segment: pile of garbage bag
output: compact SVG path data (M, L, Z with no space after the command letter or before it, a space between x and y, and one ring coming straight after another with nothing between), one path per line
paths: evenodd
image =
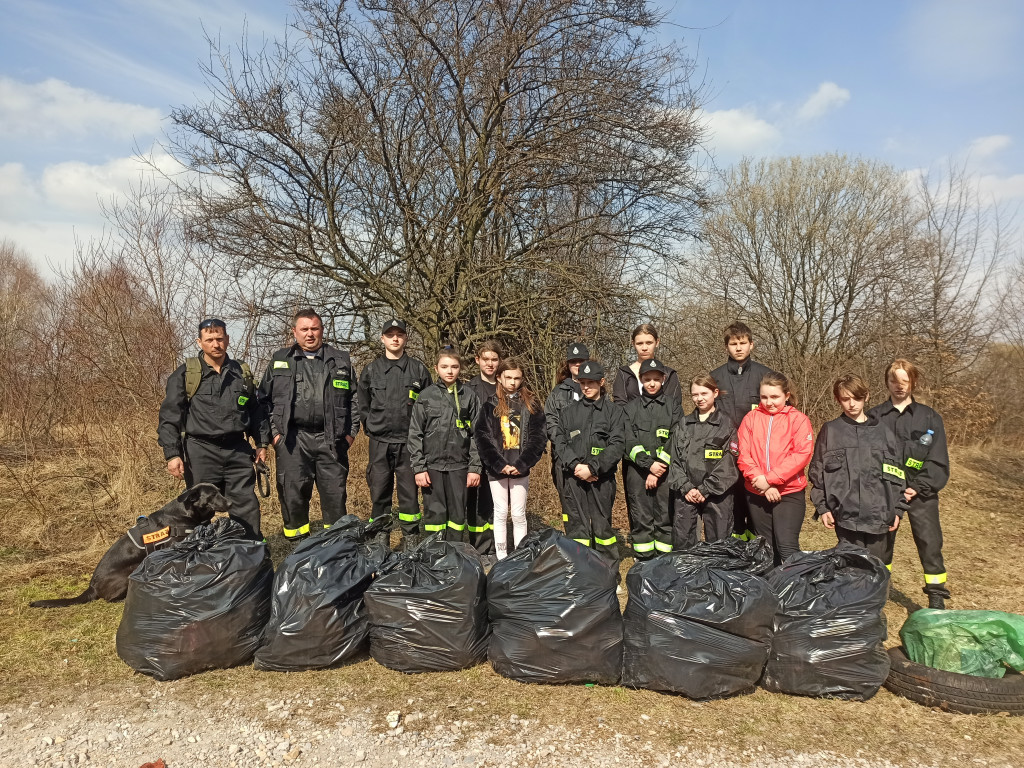
M391 517L386 515L369 523L347 514L337 522L300 543L281 565L274 580L272 610L261 644L255 655L255 667L260 670L291 671L335 667L366 650L369 636L369 620L364 601L364 595L379 568L391 554L388 546L375 538L382 531L390 529Z
M884 608L887 600L890 575L884 564L865 550L847 542L840 542L835 548L816 552L797 552L769 574L768 581L781 600L774 624L775 634L771 652L761 684L767 690L797 695L820 696L865 700L874 695L889 674L890 662L884 646L887 630Z
M489 629L484 568L476 551L467 544L446 542L439 536L430 536L411 552L395 555L385 563L364 595L370 623L370 654L379 663L388 668L408 673L464 669L486 660Z
M212 669L227 668L251 662L269 616L273 569L267 546L248 537L244 526L228 518L218 518L209 525L199 526L182 542L149 554L130 576L122 619L116 634L117 655L134 670L161 680L170 680Z
M622 658L623 624L616 591L618 573L615 566L588 547L551 529L528 535L511 555L495 564L488 577L487 598L491 628L488 657L495 671L508 678L531 683L618 683Z
M635 564L627 574L628 602L624 614L625 632L622 684L681 694L694 699L709 699L752 691L762 674L770 651L774 619L780 603L763 575L773 567L772 549L762 537L749 541L730 539L702 544Z

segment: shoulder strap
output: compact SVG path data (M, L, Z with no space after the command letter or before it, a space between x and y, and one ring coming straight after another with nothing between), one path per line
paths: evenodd
M202 371L200 362L198 357L192 356L185 360L186 367L185 376L185 391L187 399L191 400L198 390L201 380Z
M250 367L247 362L240 362L240 366L242 373L245 391L250 394L255 388L253 375Z

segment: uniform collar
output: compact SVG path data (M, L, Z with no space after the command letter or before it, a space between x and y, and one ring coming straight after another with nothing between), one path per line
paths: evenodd
M710 414L705 422L717 426L722 418L720 409L716 407ZM699 423L700 421L699 409L695 408L686 417L686 421L689 423Z
M665 403L664 390L664 385L661 390L654 397L647 395L642 389L640 397L641 397L645 408L655 404L661 405Z
M296 342L291 349L291 355L296 358L305 358L307 355L306 351L301 348ZM323 360L325 356L325 344L321 344L321 346L313 353L313 357Z
M408 360L408 355L403 352L402 356L394 361L385 355L380 358L385 361L386 366L389 370L392 367L397 367L404 371L406 369Z
M201 365L201 371L204 372L208 370L216 373L215 369L206 361L203 351L201 349L197 356ZM232 367L234 362L230 355L226 355L224 362L221 367L221 371L222 373L230 367Z
M602 410L605 399L603 395L601 395L593 401L585 397L581 396L580 401L586 405L594 408L598 410Z
M752 362L752 358L748 357L742 364L742 371L741 368L741 364L737 361L730 357L727 362L727 368L730 373L734 375L741 375L747 371L748 371Z

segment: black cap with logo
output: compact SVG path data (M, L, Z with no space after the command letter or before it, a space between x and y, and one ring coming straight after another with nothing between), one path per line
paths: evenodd
M589 350L585 344L581 342L570 342L567 348L566 359L570 361L575 360L587 360L590 356Z
M403 321L397 318L392 318L384 323L381 333L381 335L384 335L392 329L397 329L403 333L407 333L406 325Z
M600 362L594 361L587 361L581 365L577 378L595 381L599 381L604 378L605 372L604 366Z

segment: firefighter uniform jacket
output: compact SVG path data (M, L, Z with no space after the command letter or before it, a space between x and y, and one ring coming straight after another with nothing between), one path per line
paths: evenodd
M716 407L705 421L701 421L696 409L680 421L674 430L670 453L674 460L669 472L669 486L683 496L695 487L705 498L720 496L731 490L736 484L740 477L736 462L737 443L735 429L730 419Z
M246 380L239 362L231 358L226 358L219 375L205 360L201 351L199 355L201 374L198 388L190 399L187 394L185 380L186 364L179 366L168 378L165 397L159 409L158 440L167 460L183 456L182 434L215 443L221 443L252 437L261 448L269 444L270 436L268 420L250 380Z
M624 448L626 457L640 469L648 473L654 461L659 461L667 466L671 465L671 453L669 446L673 427L681 418L681 404L668 396L663 388L656 396L652 397L644 393L628 402L624 407L625 425L625 443Z
M906 476L906 485L914 489L922 499L933 498L943 489L949 478L949 460L946 436L942 417L931 408L914 400L901 413L888 400L871 409L869 413L875 416L893 431L899 444L899 458ZM921 445L920 438L929 430L933 431L931 445Z
M408 447L413 473L420 473L428 470L443 471L467 470L472 473L483 473L474 433L478 427L481 409L479 398L469 387L457 381L452 392L440 381L423 390L412 409L411 419L408 434Z
M545 404L545 427L548 439L554 444L558 429L560 413L569 404L580 400L582 396L579 384L570 377L567 377L555 387L548 397Z
M905 475L900 466L900 450L895 434L874 415L869 414L867 421L860 423L854 421L844 414L824 424L818 434L808 472L808 479L812 486L810 497L818 516L831 511L838 527L870 534L886 534L895 516L903 516L904 508L901 499L905 485Z
M554 441L555 457L565 472L571 475L578 464L587 464L594 475L601 477L614 476L616 466L623 456L625 443L625 419L623 409L608 400L603 395L593 401L584 397L565 406L558 415L558 426Z
M641 395L642 388L638 379L628 364L618 369L613 385L613 393L612 398L613 402L624 406ZM682 395L678 376L675 370L665 365L667 372L661 392L665 394L667 400L681 407Z
M730 358L726 364L712 371L711 375L717 383L721 394L716 399L716 410L721 411L738 427L747 413L756 408L760 401L760 381L767 374L775 372L771 369L749 358L741 365Z
M321 346L322 362L326 374L322 397L324 431L327 443L337 451L337 443L346 436L358 435L359 423L356 400L355 378L349 354L327 344ZM270 417L271 436L286 435L293 426L298 378L309 373L303 371L305 353L297 343L290 347L277 350L272 356L259 388L259 396Z
M406 443L412 408L422 390L431 385L431 378L428 368L420 361L404 353L398 360L392 360L383 355L367 365L360 376L357 393L358 417L363 429L369 437L388 443Z

